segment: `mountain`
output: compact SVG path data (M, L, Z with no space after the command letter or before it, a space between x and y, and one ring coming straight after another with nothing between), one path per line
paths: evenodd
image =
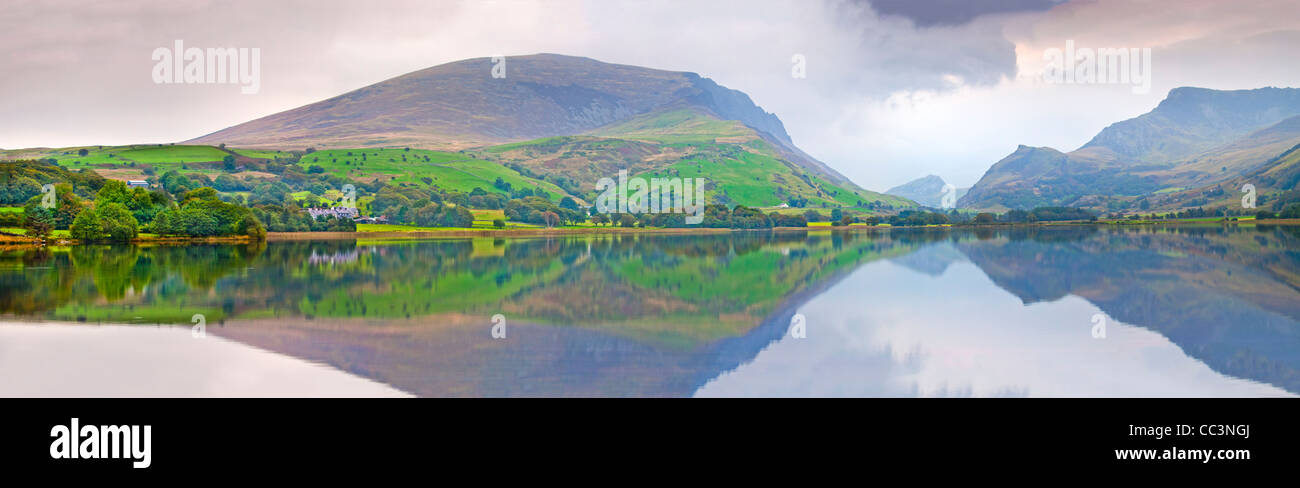
M994 165L960 202L958 206L981 209L1027 208L1046 205L1080 206L1103 210L1129 209L1149 199L1167 199L1161 195L1217 184L1255 171L1300 141L1300 89L1282 88L1226 91L1186 87L1174 89L1152 112L1110 125L1077 150L1065 154L1052 148L1021 147Z
M1212 148L1223 145L1300 113L1300 89L1278 88L1226 91L1189 87L1182 87L1171 90L1167 97L1152 111L1135 118L1113 124L1104 129L1079 150L1104 149L1114 153L1118 161L1128 163L1152 163L1181 161Z
M193 144L225 144L230 147L266 149L337 149L352 157L352 148L406 147L442 151L507 167L523 176L557 185L570 194L592 201L596 181L627 169L632 176L658 177L671 176L707 178L706 195L710 202L750 205L853 206L885 210L916 205L908 200L864 190L830 167L797 148L778 117L760 108L745 93L722 86L697 74L606 63L587 58L552 54L506 57L504 77L494 77L491 58L477 58L453 62L402 75L342 95L231 127L186 142ZM349 160L345 173L366 177L366 169ZM339 163L332 152L328 163ZM324 164L316 155L310 160Z
M925 206L937 208L941 207L944 194L944 189L947 184L942 178L936 175L929 175L892 188L886 191L885 194L906 198ZM959 199L968 192L970 188L957 188L954 195Z
M1069 154L1047 147L1032 147L1020 145L1015 152L994 164L978 182L958 202L959 207L968 208L1002 210L1010 208L1031 208L1041 206L1090 206L1100 200L1092 195L1144 193L1159 188L1156 183L1125 173L1121 169L1110 166L1111 160L1094 157L1090 154Z
M1211 185L1180 189L1146 197L1141 200L1145 202L1142 206L1151 211L1167 211L1190 207L1219 207L1240 208L1244 188L1248 185L1255 187L1257 194L1257 209L1281 212L1289 205L1300 201L1300 190L1296 189L1300 181L1300 142L1251 171Z

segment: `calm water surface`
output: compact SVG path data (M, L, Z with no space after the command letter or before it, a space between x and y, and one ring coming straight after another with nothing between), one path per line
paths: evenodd
M280 242L253 245L80 247L0 250L0 395L171 396L1283 396L1300 392L1300 227L1204 227L1080 227L862 232L757 233L693 236L598 236L570 238ZM206 338L196 338L190 327L196 313L206 322ZM495 314L504 316L506 338L491 337ZM797 313L807 337L792 337L788 330ZM1105 338L1094 337L1097 324L1105 324Z

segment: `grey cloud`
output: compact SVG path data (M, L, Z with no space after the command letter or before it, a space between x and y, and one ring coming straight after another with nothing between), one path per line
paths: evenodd
M964 24L982 15L991 14L1042 11L1064 2L1066 0L868 0L876 12L888 16L899 16L912 20L917 26L924 27L943 25L959 25Z

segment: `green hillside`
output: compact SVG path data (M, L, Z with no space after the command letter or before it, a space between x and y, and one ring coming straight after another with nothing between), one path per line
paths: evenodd
M531 188L544 190L551 195L551 199L557 201L568 193L558 186L521 175L516 171L491 161L480 160L465 154L417 149L393 148L356 148L352 149L333 149L314 152L301 157L298 164L307 169L317 165L325 172L358 181L370 181L376 179L399 184L404 183L423 186L434 185L449 191L469 192L478 187L493 193L509 194L494 185L498 177L514 189Z
M1268 161L1263 167L1241 176L1235 177L1223 182L1194 188L1177 188L1144 198L1149 209L1163 212L1189 207L1203 207L1208 208L1221 207L1249 212L1253 212L1241 207L1242 189L1247 184L1255 186L1257 197L1257 209L1279 212L1289 204L1300 202L1300 192L1296 189L1300 181L1300 143Z
M673 177L706 179L710 184L706 185L706 199L710 202L762 207L777 206L794 198L807 199L809 207L830 206L863 207L873 202L880 202L897 207L911 206L905 199L860 190L856 191L829 183L822 178L794 168L772 155L731 149L725 145L700 145L693 156L676 162L661 169L636 174L644 178L658 178Z
M710 143L732 138L732 143L757 139L757 135L750 129L737 121L721 120L691 108L678 108L637 116L627 121L598 129L588 133L592 135L623 139L639 140L662 143Z
M634 117L626 121L597 129L581 136L550 137L483 148L477 154L505 165L524 168L531 175L551 181L589 201L595 200L595 184L602 178L616 176L620 170L627 170L630 175L645 178L706 178L706 198L709 203L766 207L792 203L808 207L858 207L885 211L916 206L908 200L831 182L824 176L788 160L753 130L735 121L722 120L700 109L676 107Z
M129 145L125 146L85 146L50 149L45 148L5 151L0 157L4 159L55 159L60 166L77 168L101 165L164 164L174 164L208 162L218 162L231 153L216 147L199 145ZM86 151L85 155L79 154L82 150Z

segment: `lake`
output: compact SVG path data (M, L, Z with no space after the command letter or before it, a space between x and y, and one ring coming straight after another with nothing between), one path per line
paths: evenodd
M631 234L557 237L272 242L245 245L87 246L0 249L0 396L885 396L889 397L1088 396L1291 396L1300 392L1300 226L1198 226L1069 226L851 231L749 232L697 235Z

